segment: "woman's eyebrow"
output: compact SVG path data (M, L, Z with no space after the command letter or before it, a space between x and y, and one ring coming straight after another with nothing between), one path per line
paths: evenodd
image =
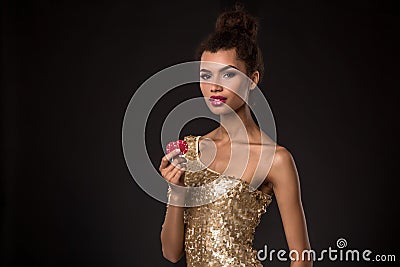
M220 71L223 71L230 68L233 68L240 71L236 66L232 65L228 65L220 69Z
M221 72L227 69L232 68L233 68L240 71L236 66L232 65L228 65L224 67L219 70L219 72ZM201 69L200 72L206 72L211 73L211 71L207 69Z
M201 69L200 72L206 72L211 73L211 71L206 69Z

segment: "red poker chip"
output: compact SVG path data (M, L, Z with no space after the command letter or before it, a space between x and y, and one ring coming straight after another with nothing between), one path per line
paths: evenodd
M166 152L169 153L173 151L174 150L179 148L181 152L181 154L185 154L186 153L188 149L188 145L186 141L182 140L176 140L178 141L168 143L168 145L166 147Z

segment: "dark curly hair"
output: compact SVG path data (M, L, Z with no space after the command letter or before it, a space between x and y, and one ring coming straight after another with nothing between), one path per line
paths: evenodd
M243 61L246 66L247 75L249 76L256 71L259 71L261 81L264 73L264 67L262 54L257 42L257 36L259 25L258 20L246 12L241 4L236 4L232 10L225 11L218 16L215 26L215 31L208 36L199 46L196 51L196 59L200 61L203 52L208 51L214 53L220 50L227 50L235 48L238 59Z

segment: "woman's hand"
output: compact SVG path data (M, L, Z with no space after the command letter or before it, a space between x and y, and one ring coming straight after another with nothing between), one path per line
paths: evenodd
M178 156L181 153L179 149L176 149L167 154L162 158L159 170L164 178L164 179L173 184L181 186L184 186L184 182L181 178L185 170L185 167L186 159Z

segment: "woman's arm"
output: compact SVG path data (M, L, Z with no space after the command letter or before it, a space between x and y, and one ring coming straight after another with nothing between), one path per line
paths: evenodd
M176 263L183 256L184 252L184 207L174 206L168 204L160 236L163 256L170 261ZM169 164L170 159L174 158L181 151L173 151L163 157L159 169L162 175L168 182L182 186L184 185L181 178L183 177L184 169L180 164L183 162L183 158L176 158ZM182 202L177 200L183 198L171 188L170 195L170 199L173 198L175 203Z
M184 225L183 218L184 208L170 205L168 205L164 222L162 226L161 235L161 239L163 256L170 261L175 263L178 262L184 253Z
M289 250L297 250L299 257L299 261L292 261L290 266L295 267L312 267L312 260L307 260L309 254L305 252L305 259L302 258L302 254L303 250L310 250L310 244L307 230L306 221L301 199L301 195L300 184L298 175L294 160L290 152L285 147L277 146L272 166L267 178L273 185L274 192L277 202L282 220ZM291 254L293 258L296 258L296 254Z

